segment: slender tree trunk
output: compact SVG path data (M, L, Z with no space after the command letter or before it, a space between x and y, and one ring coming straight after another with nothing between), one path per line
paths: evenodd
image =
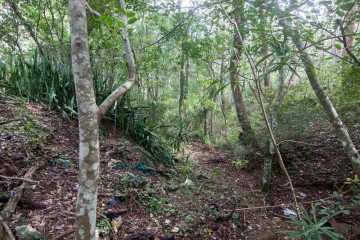
M245 139L249 139L248 137L252 135L252 129L249 118L244 101L244 99L240 87L239 83L238 64L239 61L236 53L231 57L230 66L230 79L232 92L235 106L238 120L243 131L243 135ZM239 53L241 49L240 44L241 44L240 40L238 36L235 36L234 41L234 48L237 49L238 53ZM239 136L239 138L243 138L240 135Z
M220 92L221 110L223 116L224 122L224 133L226 141L229 143L227 135L227 122L226 109L226 105L224 89L223 88ZM223 74L225 71L225 55L221 62L220 77L220 84L221 88L224 84L224 81Z
M83 1L70 0L69 4L70 12L72 59L73 74L75 83L78 110L79 132L79 145L80 149L79 164L80 173L77 200L77 207L76 211L77 223L76 239L80 239L89 240L95 237L98 180L99 170L99 158L98 107L95 101L95 95L93 89L93 78L90 63L88 44L86 13L85 7Z
M124 45L125 55L127 59L128 71L128 79L118 88L107 97L99 107L96 104L93 86L93 79L90 62L88 40L86 13L86 1L70 0L69 3L70 17L72 68L75 84L78 110L79 132L79 182L76 207L76 211L77 229L75 234L77 240L95 240L97 199L99 168L99 136L98 129L100 120L109 109L114 102L135 84L135 63L130 44L126 27L122 29L122 33ZM120 0L121 8L126 11L125 0ZM122 21L127 24L127 18L123 14Z
M284 92L285 72L283 68L282 67L280 71L281 71L279 79L278 94L276 99L272 104L271 109L272 107L271 118L271 130L273 134L273 137L276 139L278 127L278 116L279 108L283 99ZM277 146L275 146L271 138L269 140L269 150L270 156L266 156L264 159L263 182L263 191L266 192L270 192L271 188L272 165L272 160L276 155L276 150Z
M239 83L238 64L240 60L239 57L241 53L243 44L242 39L238 34L236 25L234 29L235 34L234 38L233 47L237 51L232 56L230 62L230 81L238 120L243 131L243 132L239 134L239 140L245 143L249 143L257 145L253 136L253 132L249 118L248 112L247 112L243 96L240 87ZM235 10L241 12L235 18L235 22L237 26L241 27L241 21L242 21L241 17L243 14L244 0L239 4L235 4L234 7Z
M183 119L184 102L187 96L187 92L186 79L187 75L186 72L187 72L186 68L187 64L186 63L185 56L182 56L183 59L181 63L180 76L180 86L179 105L179 113L180 121L184 120Z
M263 43L262 44L262 50L261 50L263 57L264 57L270 54L270 52L268 44L268 38L267 36L268 34L266 30L266 21L265 14L266 10L264 6L262 4L259 9L259 12L261 16L260 19L260 27L261 35ZM267 90L270 90L271 88L270 74L267 74L264 78L264 85ZM270 58L266 58L263 63L263 72L265 72L268 68L270 62Z
M299 52L299 56L301 60L305 67L305 71L312 87L319 101L323 107L341 142L352 164L354 174L360 175L360 157L358 152L355 147L353 142L345 126L333 105L329 97L326 93L322 87L317 75L315 67L310 57L305 48L305 44L301 41L298 34L293 34L297 32L292 26L291 22L286 22L281 19L280 23L284 28L291 31L290 35L292 40L296 46Z

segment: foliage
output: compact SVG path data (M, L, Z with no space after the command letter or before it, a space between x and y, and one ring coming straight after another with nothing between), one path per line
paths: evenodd
M325 225L331 218L344 212L343 211L339 211L332 214L326 216L320 219L318 219L315 207L313 204L309 213L302 205L300 211L302 221L295 218L290 218L290 223L302 229L300 230L292 230L284 231L287 235L287 239L297 238L304 239L315 239L320 240L326 236L333 240L345 238L340 234L333 232L333 228L329 227Z

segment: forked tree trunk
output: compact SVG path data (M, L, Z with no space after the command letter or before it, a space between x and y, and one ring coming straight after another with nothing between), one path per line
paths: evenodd
M319 101L323 107L341 142L352 164L354 174L360 175L360 157L350 136L345 126L333 105L329 97L326 93L322 87L317 75L315 67L310 57L305 48L305 44L301 40L299 37L299 34L293 34L297 32L292 26L291 22L283 20L281 20L280 23L284 28L290 30L291 32L289 35L296 46L299 52L299 56L302 62L305 67L305 71L312 87Z
M127 59L128 71L128 79L122 85L109 95L99 107L96 104L93 86L93 79L90 62L88 40L86 13L86 1L69 0L70 19L72 68L75 84L78 110L79 132L79 182L76 207L76 211L77 229L75 234L77 240L95 240L97 199L99 168L99 136L98 129L100 120L115 101L135 84L135 61L132 53L129 39L127 35L127 28L122 29L125 53ZM126 10L125 0L120 0L121 9ZM126 25L127 21L126 16L122 16L122 20Z
M94 239L96 223L97 193L99 166L99 135L98 131L99 121L98 115L99 109L95 101L95 96L93 88L93 78L91 69L88 45L88 40L86 14L86 10L83 1L70 0L69 4L70 10L70 16L72 60L72 68L75 84L78 111L79 133L79 173L80 171L77 199L77 207L76 212L77 224L76 239Z

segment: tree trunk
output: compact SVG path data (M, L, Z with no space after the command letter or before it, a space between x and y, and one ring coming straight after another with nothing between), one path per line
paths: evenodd
M97 193L99 169L99 158L98 107L95 101L95 96L93 88L93 78L90 63L88 44L87 26L85 5L82 1L70 0L69 4L70 12L70 16L72 59L73 74L75 83L78 110L79 132L79 167L80 173L77 200L77 206L76 210L77 224L76 239L94 239L95 235L97 199Z
M93 86L93 79L90 62L89 52L85 1L69 0L70 17L72 68L75 84L78 111L79 131L79 173L80 171L76 208L77 229L75 234L77 240L95 240L97 197L99 170L99 134L98 129L100 120L109 109L114 102L135 84L135 61L133 56L127 31L127 27L123 28L122 31L125 53L127 59L128 71L128 79L122 85L109 95L99 107L96 104ZM126 11L125 0L120 0L121 8ZM127 24L127 18L123 14L122 21Z
M242 39L238 34L236 25L234 28L235 35L234 37L233 48L237 50L232 56L230 62L230 81L238 120L243 131L243 132L239 134L239 140L250 145L253 144L257 145L253 136L253 132L245 104L241 89L240 90L238 69L239 57L241 53L243 42L242 44ZM239 4L234 4L234 11L238 11L240 12L235 18L235 22L238 27L241 27L241 24L243 12L244 0Z
M291 31L290 35L292 40L296 46L299 52L299 56L301 60L305 67L305 71L307 75L311 85L319 101L323 107L341 142L352 164L354 174L360 175L360 157L358 151L357 151L345 126L329 98L326 93L322 87L317 75L315 67L306 50L304 43L300 39L298 34L293 34L297 32L292 26L291 22L286 22L281 19L280 23L285 29L289 29Z
M265 9L264 5L261 5L259 9L260 17L260 33L262 38L263 44L262 42L262 47L261 51L263 56L264 57L270 54L269 45L267 41L268 41L267 33L266 28L266 20L265 16L266 8ZM270 74L267 74L264 78L264 85L267 90L271 90L271 83ZM266 71L268 68L270 62L270 58L266 58L263 63L263 72L267 72Z
M186 81L187 73L187 65L183 55L183 59L181 63L180 76L180 85L179 104L179 113L180 121L184 120L183 119L183 114L184 102L187 96L187 79Z
M252 129L249 118L244 101L243 97L242 92L239 85L238 62L238 59L237 54L235 54L231 57L230 66L230 80L233 97L237 115L240 125L243 131L243 137L240 137L240 133L239 137L241 141L244 136L244 140L249 139L248 137L252 135ZM240 40L238 36L235 36L234 41L234 47L238 52L239 53L241 49L240 44L241 44Z
M278 116L279 108L283 98L284 92L285 72L283 68L281 68L280 78L279 79L278 94L276 100L272 103L271 130L273 134L273 136L276 140L276 138L278 127ZM274 158L276 154L276 150L277 146L276 147L270 137L269 142L269 150L270 156L265 157L264 159L264 163L263 178L262 177L263 184L263 188L262 188L264 192L270 192L271 188L272 165L272 159Z

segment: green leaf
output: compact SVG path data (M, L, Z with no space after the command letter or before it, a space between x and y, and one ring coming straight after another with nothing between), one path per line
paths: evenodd
M339 44L335 44L335 47L339 50L343 49L341 48L343 47Z
M327 6L331 5L332 2L330 1L320 1L319 4L322 5Z
M271 53L269 54L268 54L263 57L257 62L255 66L257 67L258 66L264 61L272 55L275 53Z
M135 15L135 12L129 11L131 12L127 12L126 16L130 18L135 17L136 13Z
M118 26L122 28L123 28L127 27L125 25L121 20L117 19L116 21Z
M354 3L351 2L347 3L340 5L340 9L345 10L343 11L348 11L352 8L353 4Z
M127 13L124 9L120 8L118 8L119 12L123 15L127 15Z
M128 24L132 24L135 23L138 19L136 17L132 17L134 18L130 18L128 21Z

